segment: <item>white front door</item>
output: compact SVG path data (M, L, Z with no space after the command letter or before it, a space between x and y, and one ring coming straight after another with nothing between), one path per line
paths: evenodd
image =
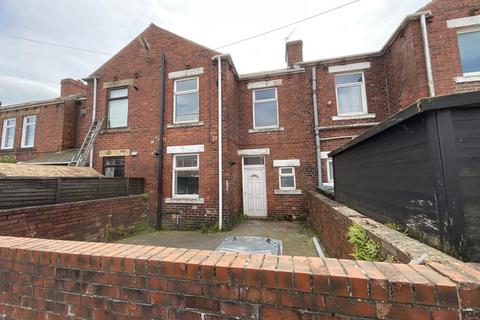
M247 162L244 162L243 175L244 184L243 189L244 211L245 215L255 217L267 217L266 185L265 176L265 169L264 165L246 165Z

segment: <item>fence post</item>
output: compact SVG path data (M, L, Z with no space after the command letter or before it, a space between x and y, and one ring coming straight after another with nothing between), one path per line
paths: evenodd
M57 178L56 191L55 203L59 203L60 202L61 188L61 178Z
M101 181L102 177L98 177L97 193L97 198L100 198L101 196Z
M129 195L129 185L130 181L128 177L124 179L126 179L125 188L126 186L125 191L125 195L129 196L127 195Z

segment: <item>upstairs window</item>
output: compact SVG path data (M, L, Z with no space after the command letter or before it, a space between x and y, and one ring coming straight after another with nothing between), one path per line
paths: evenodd
M104 176L109 177L124 177L125 175L125 158L123 157L104 157L103 160L103 172Z
M279 179L280 189L283 190L295 190L296 188L295 173L295 168L293 167L280 167L279 170Z
M460 31L458 34L458 41L460 53L460 56L464 74L473 73L480 73L480 30L476 29L478 30L473 30Z
M3 123L2 138L1 145L1 149L13 149L14 143L14 139L16 123L16 118L8 118L10 119L5 119Z
M261 128L274 128L279 126L278 117L278 111L277 88L269 88L267 89L255 90L253 93L253 101L254 109L253 107L254 119L254 129Z
M109 90L108 95L108 122L107 124L108 128L118 128L127 127L128 113L128 88L122 88L120 89L113 89Z
M199 78L192 78L190 79L176 80L174 86L174 123L197 122L199 121Z
M36 120L36 116L27 116L23 118L22 139L21 146L22 148L33 147L34 145L35 136Z
M189 155L174 155L174 166L173 189L173 193L174 197L194 197L198 196L199 192L199 167L198 154L193 154Z
M338 115L341 116L345 116L367 114L368 110L367 109L366 94L364 76L362 72L348 74L338 75L335 78Z

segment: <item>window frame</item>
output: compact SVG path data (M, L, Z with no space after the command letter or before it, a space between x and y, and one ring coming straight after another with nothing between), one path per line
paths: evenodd
M116 87L108 88L107 93L107 116L106 127L109 129L115 129L128 128L128 122L129 116L128 118L129 108L129 103L130 91L128 86L123 86L119 87ZM127 101L127 112L126 125L124 126L114 127L110 126L110 101L124 100L126 99ZM110 92L117 90L123 90L121 89L126 89L127 91L127 95L125 96L114 98L110 98Z
M173 156L172 173L172 198L185 198L189 199L196 198L194 199L199 198L200 194L200 169L199 171L200 163L200 157L198 153L184 153L186 154L180 153L182 154L174 154ZM176 172L179 171L194 171L192 170L196 170L198 171L199 181L199 187L198 194L177 194L176 191L177 179ZM185 167L177 168L176 164L176 160L178 156L196 156L197 158L197 166L195 167Z
M475 26L473 27L468 27L457 30L457 43L460 60L460 64L462 69L462 72L463 76L467 77L476 76L480 76L480 69L477 71L468 72L464 72L464 69L462 61L461 51L460 47L459 38L458 36L461 34L471 33L478 32L480 33L480 26Z
M109 159L122 159L123 161L123 176L121 177L125 177L125 160L126 160L124 156L115 156L111 157L103 157L102 164L102 173L105 177L105 169L107 168L106 164L104 163ZM121 167L121 165L109 165L108 167Z
M355 116L364 115L368 114L368 109L366 89L366 84L365 72L362 70L358 71L339 73L334 75L335 91L336 98L337 116ZM340 113L340 103L338 93L338 88L341 88L358 86L360 85L362 97L362 112ZM337 84L337 77L352 75L356 74L362 74L362 82L353 82L345 84Z
M277 87L267 87L269 88L264 88L256 89L252 90L252 97L253 119L253 129L268 129L279 128L279 108L278 95L278 91ZM255 116L255 103L257 102L261 103L262 102L273 102L271 101L275 101L276 105L276 125L270 126L258 126L256 125ZM271 90L274 89L275 93L275 98L273 99L265 99L257 101L255 98L255 93L259 91L264 91Z
M35 144L36 126L36 115L29 115L23 117L22 131L21 144L21 148L33 148ZM34 129L33 142L31 145L27 145L26 142L26 137L27 139L26 132L27 126L32 126L33 124ZM28 124L26 120L30 118L34 118L35 119L35 123L31 124Z
M329 184L333 184L334 182L334 172L332 172L333 170L333 160L332 158L328 158L326 161L327 175L327 183ZM330 170L330 163L332 163L332 170Z
M279 189L282 190L296 190L296 184L295 167L291 166L293 167L279 167ZM284 177L292 177L293 175L293 187L286 187L282 186L282 183L281 178ZM282 173L282 169L292 169L292 173L288 174L286 174Z
M173 106L173 123L175 124L194 123L198 123L200 120L200 87L199 89L200 84L199 77L188 77L190 78L185 78L175 79L174 84L174 90L173 99L174 97ZM177 109L176 105L177 95L181 95L190 94L193 93L197 93L198 95L198 115L196 120L178 121L176 121L176 113ZM197 89L193 90L181 91L181 93L177 93L177 82L182 81L191 80L195 79L197 84Z
M5 118L3 123L2 134L0 149L5 150L13 150L15 145L15 138L16 124L17 120L16 117L13 117L9 118ZM6 133L8 128L13 128L13 137L12 146L10 147L8 147L5 145L7 141L6 138ZM7 126L7 122L10 120L15 120L15 122L13 126Z

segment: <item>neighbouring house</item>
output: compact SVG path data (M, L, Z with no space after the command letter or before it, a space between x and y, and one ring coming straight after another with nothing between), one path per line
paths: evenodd
M242 213L249 216L276 218L289 214L302 215L306 207L306 190L331 186L334 180L332 164L329 153L396 112L423 97L480 90L480 2L471 0L436 0L406 18L383 47L378 52L303 62L302 41L291 41L286 44L286 69L239 75L230 56L212 50L160 28L152 24L117 54L84 80L85 86L71 80L64 80L68 87L59 99L4 107L0 109L2 141L0 155L8 154L16 156L20 161L41 162L56 153L79 148L88 132L93 119L103 119L103 127L93 146L91 166L107 176L145 177L145 190L150 193L152 216L168 227L191 228L204 224L229 223Z

